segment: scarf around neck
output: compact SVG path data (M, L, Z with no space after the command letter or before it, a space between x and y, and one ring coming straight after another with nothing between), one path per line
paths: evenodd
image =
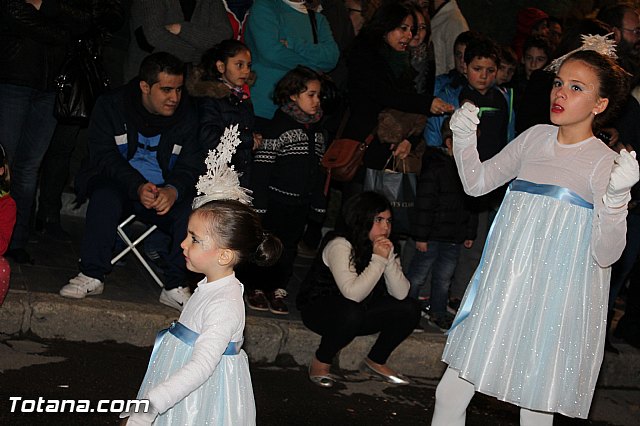
M281 107L281 110L285 113L290 116L299 123L304 124L310 124L317 123L322 118L323 114L321 107L314 115L310 115L301 110L299 106L295 102L291 101Z

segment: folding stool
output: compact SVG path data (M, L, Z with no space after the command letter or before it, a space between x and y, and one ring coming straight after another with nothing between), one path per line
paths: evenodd
M124 227L135 220L136 216L134 213L117 226L117 234L125 243L128 246L125 248L111 260L112 266L131 250L136 256L155 281L160 287L164 287L163 283L150 266L146 260L136 247L140 243L153 232L158 228L155 224L149 228L133 242L124 231Z

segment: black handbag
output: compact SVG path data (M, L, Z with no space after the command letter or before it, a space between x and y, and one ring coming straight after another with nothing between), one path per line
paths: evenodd
M110 82L99 54L95 52L90 41L86 40L80 40L70 49L55 80L57 93L54 110L54 115L60 123L71 124L86 124L90 117L92 109L98 97L110 89Z

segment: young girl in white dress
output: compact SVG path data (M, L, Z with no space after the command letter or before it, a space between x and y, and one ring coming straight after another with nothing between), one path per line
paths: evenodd
M154 346L148 368L137 397L151 402L147 413L131 413L127 425L255 425L255 407L247 355L242 349L245 314L242 283L235 277L234 268L245 260L266 266L273 264L283 251L280 241L272 235L264 232L259 217L254 209L245 204L250 199L239 185L237 173L227 165L235 149L228 146L228 128L219 147L221 154L211 151L207 160L208 173L200 178L197 188L204 195L194 200L195 209L190 216L187 236L181 244L188 269L205 275L184 308L178 320L170 328L159 333ZM235 144L240 143L236 125Z
M476 148L477 108L468 102L452 116L451 123L457 167L466 192L477 197L514 179L505 197L489 234L479 266L470 283L448 338L442 359L449 365L437 388L435 409L432 425L463 426L468 405L476 390L519 406L521 425L552 425L554 411L572 417L587 418L603 355L610 267L620 255L625 245L627 203L631 186L638 181L638 165L634 154L622 150L618 155L593 135L593 127L605 122L628 93L625 73L610 57L590 50L579 50L563 58L551 91L551 121L556 125L537 125L524 132L493 158L481 164ZM604 53L612 54L611 43L600 38Z

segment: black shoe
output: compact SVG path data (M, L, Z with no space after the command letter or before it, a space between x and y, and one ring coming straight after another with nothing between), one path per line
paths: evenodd
M72 240L71 236L68 232L64 230L59 222L49 222L44 224L43 230L43 234L55 241L60 242L71 242Z
M5 256L13 259L16 263L21 264L34 264L34 260L32 258L26 250L22 248L17 248L9 250L5 253Z

